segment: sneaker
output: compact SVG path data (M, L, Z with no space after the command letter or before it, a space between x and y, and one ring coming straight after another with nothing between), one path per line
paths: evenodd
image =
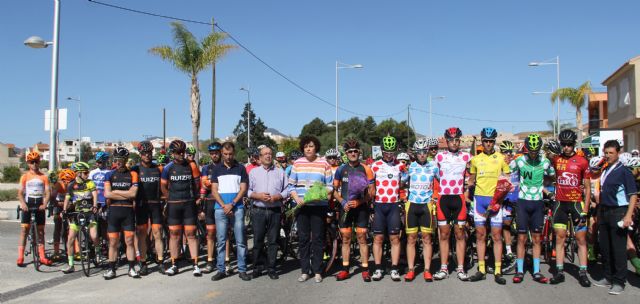
M401 278L400 274L398 270L393 269L390 273L391 279L396 282L401 280Z
M524 278L524 274L520 272L519 272L515 274L513 278L513 283L518 284L522 282Z
M349 272L345 270L341 270L343 271L339 271L339 272L336 276L336 280L338 281L342 281L347 279L349 276Z
M230 267L230 262L226 261L228 262L225 262L225 271L226 275L230 275L232 274L231 265Z
M550 283L554 285L557 284L561 283L565 281L565 277L563 273L564 272L558 272L550 279Z
M193 265L193 276L198 277L202 276L202 273L199 267L197 266L199 265Z
M208 274L208 273L212 273L215 269L215 268L212 262L207 262L207 263L204 269L203 268L203 273Z
M21 257L16 260L16 265L19 267L25 267L24 261L24 257Z
M545 284L549 282L549 279L545 277L542 273L538 272L538 273L533 274L533 280L540 283Z
M144 276L148 275L148 267L146 263L142 263L140 266L139 274L142 276Z
M447 271L443 269L441 269L433 276L435 280L442 280L448 277L449 275Z
M61 270L64 274L69 274L74 272L75 270L75 269L74 265L68 265L67 263L67 266Z
M478 271L475 274L470 277L469 276L469 281L472 282L476 282L481 280L485 280L486 278L486 274L483 273Z
M227 277L226 272L217 271L216 275L212 276L211 279L213 281L218 281L226 277Z
M517 262L515 258L510 258L508 259L507 260L506 266L503 270L503 274L508 274L512 273L515 269L517 265Z
M371 282L372 279L370 274L368 270L363 270L361 274L364 282Z
M309 275L305 273L301 274L298 278L298 282L304 282L308 280L309 279Z
M176 265L172 265L172 266L165 270L165 274L169 276L172 276L178 273L178 267Z
M591 286L591 282L587 276L586 271L584 272L580 271L578 280L581 286L586 288Z
M410 282L414 280L415 278L415 272L416 271L410 270L405 274L404 279L406 282Z
M239 273L238 277L242 280L245 281L249 281L251 280L251 276L250 276L245 272L239 272Z
M52 261L62 261L62 255L59 253L54 253L52 257L51 258Z
M617 295L621 294L624 290L624 286L617 284L613 284L610 288L608 292L611 295Z
M109 280L114 278L116 277L116 273L115 270L111 269L108 269L103 275L103 276L105 280Z
M271 280L275 280L279 279L279 276L275 270L272 270L268 271L268 276Z
M166 271L163 263L159 263L157 266L158 272L163 275L167 274L166 273Z
M375 281L380 281L384 276L384 274L382 270L380 269L376 269L373 274L372 279Z
M608 288L612 287L612 283L608 280L605 278L598 280L593 282L593 285L600 287L608 287Z
M320 274L315 274L314 279L315 283L321 283L323 280L322 275Z
M433 281L433 277L431 273L428 271L424 271L423 276L423 277L426 282L431 282Z
M501 285L505 285L506 283L506 279L502 277L502 274L495 274L494 276L494 280L497 284Z
M135 278L140 278L140 276L138 272L139 271L136 271L134 267L133 267L129 269L128 274L130 277Z
M494 274L494 267L490 266L487 265L486 268L486 273L490 274Z
M466 273L462 270L458 270L457 272L457 276L459 280L464 281L468 281L469 277L468 277L467 273Z

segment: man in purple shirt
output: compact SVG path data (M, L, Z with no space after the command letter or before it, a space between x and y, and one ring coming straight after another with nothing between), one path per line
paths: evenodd
M264 254L263 250L265 235L267 238L267 252L266 267L268 270L268 275L272 280L279 279L275 269L276 257L278 245L277 240L280 229L280 224L282 208L282 203L288 196L287 186L288 180L284 170L273 165L273 150L268 147L262 147L259 152L259 157L260 165L249 172L249 183L248 194L253 203L252 218L254 237L254 266L253 277L256 278L261 275L265 267L263 262L264 258Z

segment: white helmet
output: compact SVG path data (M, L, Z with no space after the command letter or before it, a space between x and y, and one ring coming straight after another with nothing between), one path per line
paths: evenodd
M428 137L430 138L427 138L428 145L431 147L432 146L439 146L439 142L438 138L432 137Z
M604 159L605 161L604 157L600 156L595 156L591 158L589 162L589 168L593 171L599 171L603 166L605 162Z
M423 150L427 150L429 146L429 143L427 138L419 138L421 139L417 139L413 145L413 149L414 151Z
M632 156L634 154L640 154L640 151L636 149L632 150L631 152Z
M276 158L285 157L286 157L285 153L280 151L276 153Z
M395 158L398 160L403 160L410 161L410 156L406 153L401 153Z
M624 152L619 155L619 160L622 164L626 166L626 165L632 157L631 153L625 152Z
M633 157L626 159L626 162L621 163L625 166L632 168L640 167L640 157Z
M336 149L332 148L329 148L325 153L325 157L339 157L340 155L340 154Z

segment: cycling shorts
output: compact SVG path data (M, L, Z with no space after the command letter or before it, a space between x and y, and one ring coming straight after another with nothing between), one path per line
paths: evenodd
M503 214L503 221L511 221L513 218L514 208L515 208L515 212L519 212L517 210L517 206L515 207L514 206L517 201L515 202L507 202L505 199L505 203L501 206Z
M369 208L367 204L361 204L358 207L350 209L345 215L343 210L341 210L341 214L339 220L339 227L348 229L354 226L354 223L357 228L367 228L369 223Z
M390 235L395 235L399 234L402 226L400 215L400 211L401 205L398 203L374 203L374 211L375 213L372 228L374 234L383 234L387 233Z
M45 210L35 210L36 221L36 225L40 226L45 224ZM28 207L40 207L43 202L43 198L28 198L26 202ZM30 223L31 215L31 211L21 211L21 222L22 226L26 226Z
M107 233L118 233L122 231L135 231L135 216L133 207L121 206L109 206L109 210L107 218Z
M433 233L433 223L430 203L419 204L407 202L405 205L406 231L407 234L417 233L418 229L423 233Z
M69 229L75 231L75 232L79 232L81 227L78 223L77 214L76 216L70 217L69 220ZM91 213L84 213L89 217L88 219L89 223L88 227L91 229L97 227L97 223L95 215Z
M167 213L168 215L167 222L169 226L178 226L189 225L191 226L196 225L197 216L195 202L193 201L188 201L184 202L169 202L167 205Z
M215 226L215 210L214 210L216 202L212 199L206 199L205 212L205 219L207 227L212 225Z
M152 203L148 203L148 211L149 211L148 215L151 219L151 223L155 225L162 225L164 221L163 210L163 208L162 203L158 202L154 202Z
M443 195L438 198L436 205L437 211L437 217L438 225L442 226L444 225L448 225L450 221L457 221L457 225L465 225L467 217L467 209L464 195Z
M144 203L137 204L135 210L135 222L137 226L140 226L148 224L150 215L150 209L148 203L144 202Z
M475 227L485 227L487 219L484 215L488 208L493 197L487 196L479 196L474 196L475 201L474 206L474 217ZM490 226L497 228L502 228L503 224L503 212L502 208L496 213L490 213Z
M544 203L540 200L529 200L519 199L516 208L516 213L517 215L516 219L517 229L518 233L527 233L529 230L533 233L540 233L542 230L544 222Z
M561 202L557 201L559 202L555 202L553 209L553 225L554 229L566 230L568 225L570 214L573 221L575 232L583 231L587 231L587 226L578 226L580 215L583 209L583 202Z

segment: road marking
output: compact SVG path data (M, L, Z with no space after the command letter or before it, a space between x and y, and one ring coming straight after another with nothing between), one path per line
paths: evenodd
M79 278L83 276L82 270L74 273L65 275L47 280L20 288L3 293L0 293L0 303L2 303L40 291L46 289L54 287L59 285Z

